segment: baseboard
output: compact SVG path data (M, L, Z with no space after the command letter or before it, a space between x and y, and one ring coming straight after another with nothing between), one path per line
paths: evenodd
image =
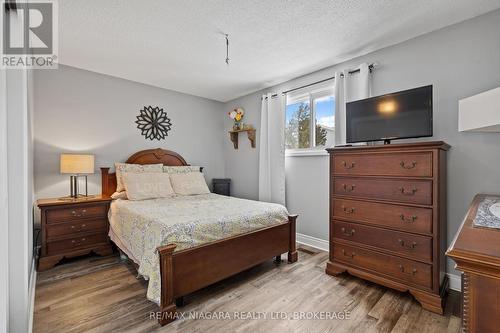
M328 252L329 250L329 241L321 239L303 234L297 232L296 237L296 243L301 244L317 249ZM449 288L456 291L461 292L461 276L449 273L446 273L449 279Z
M447 275L449 279L449 288L456 291L461 292L461 277L458 275L447 273Z
M310 236L298 233L296 235L296 242L300 244L306 245L314 248L317 249L328 252L329 250L329 241Z
M28 325L29 333L33 332L33 323L34 311L35 291L37 274L36 267L36 258L33 258L29 283L29 296L30 304L29 308L28 317L29 320Z

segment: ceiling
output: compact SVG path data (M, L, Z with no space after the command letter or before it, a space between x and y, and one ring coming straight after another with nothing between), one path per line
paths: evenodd
M59 61L63 64L220 101L227 101L378 49L383 48L463 20L500 8L500 0L321 0L95 0L59 0ZM225 65L225 42L223 33L230 34L230 66Z

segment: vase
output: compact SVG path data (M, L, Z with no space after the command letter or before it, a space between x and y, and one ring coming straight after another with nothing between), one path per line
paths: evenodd
M239 122L235 121L233 126L233 130L235 130L235 131L243 129L243 125L241 121Z

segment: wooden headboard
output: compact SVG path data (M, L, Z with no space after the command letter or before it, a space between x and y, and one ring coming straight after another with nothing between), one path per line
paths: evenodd
M138 164L157 164L162 163L166 166L186 166L188 165L182 156L172 151L157 148L157 149L142 150L134 154L127 159L125 163ZM109 173L109 167L101 168L102 182L102 195L108 197L112 195L116 191L117 183L115 173Z

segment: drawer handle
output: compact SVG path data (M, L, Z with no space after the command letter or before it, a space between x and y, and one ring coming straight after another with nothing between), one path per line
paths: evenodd
M350 232L346 232L346 228L344 227L341 228L342 233L346 236L351 237L354 235L355 231L355 229L351 229L351 231Z
M355 164L354 162L350 162L349 165L346 161L342 161L342 165L347 169L350 169L354 168Z
M347 184L343 184L343 188L345 192L352 192L354 190L355 186L356 185L350 185L348 186Z
M410 243L412 244L407 244L404 240L400 239L398 239L398 241L402 247L404 247L410 249L414 249L418 244L415 242Z
M405 271L405 267L403 265L399 265L399 270L403 273L414 275L417 273L417 269L415 268L413 268L411 272L407 272Z
M351 254L347 254L345 250L343 249L342 248L342 253L345 257L354 258L355 254L353 251Z
M416 161L412 161L411 164L406 164L405 161L401 161L400 164L401 167L405 169L412 169L416 167L417 163Z
M416 214L409 217L405 217L405 216L406 215L402 214L401 213L400 218L402 221L410 223L415 222L415 221L417 218Z
M86 226L86 224L82 224L81 223L80 228L76 229L77 232L78 230L78 232L85 228ZM74 229L76 228L73 224L71 227L71 229L75 230Z
M80 217L85 216L87 211L85 210L87 209L83 209L83 211L82 209L80 214L79 214L74 210L70 213L75 217Z
M415 193L419 190L415 187L408 191L403 187L400 187L399 190L403 195L415 195Z
M86 240L86 238L82 238L80 241L74 240L72 240L73 247L74 246L78 246L85 242Z
M348 208L344 206L342 206L342 208L343 212L347 214L351 214L355 212L355 208Z

